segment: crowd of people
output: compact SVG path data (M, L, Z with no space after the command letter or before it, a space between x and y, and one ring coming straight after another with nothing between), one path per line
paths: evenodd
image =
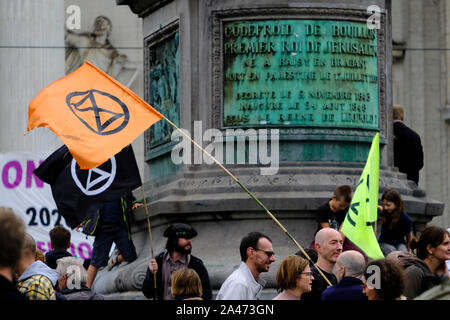
M330 198L317 209L318 228L309 248L283 258L276 273L276 281L279 291L273 300L294 300L309 301L332 300L411 300L426 295L440 284L449 286L450 231L436 226L427 226L414 236L411 218L404 211L401 195L395 190L386 190L381 197L382 204L378 207L381 226L379 241L380 247L385 255L385 259L371 260L354 244L340 232L345 215L352 198L352 189L348 186L338 186ZM59 225L50 231L52 250L44 255L36 247L36 241L27 233L24 223L11 209L0 207L0 299L37 300L100 300L105 298L91 289L98 268L108 265L115 266L123 261L132 262L136 257L135 249L123 219L126 208L130 212L138 206L131 199L120 199L129 206L110 203L99 211L96 236L91 261L84 266L66 250L70 247L71 232ZM142 292L146 298L158 300L211 300L213 295L208 272L202 260L192 254L192 240L199 233L191 226L184 223L176 223L169 226L163 234L167 239L165 250L150 260L142 287ZM239 250L241 263L224 281L215 296L216 300L259 300L266 283L261 274L269 271L271 265L276 259L271 237L260 232L251 232L241 239ZM117 248L109 261L107 253L111 248L113 242Z
M342 185L336 188L331 198L318 207L316 216L317 228L309 248L288 256L282 260L276 273L277 293L273 300L294 300L309 301L332 300L392 300L450 298L450 231L437 226L427 226L415 235L412 220L405 211L400 193L394 189L386 190L381 197L382 204L378 206L378 215L381 228L378 240L385 259L372 260L340 231L353 196L352 186ZM105 204L79 225L84 233L95 237L91 259L85 261L83 265L67 251L70 246L71 232L59 225L49 232L52 250L44 254L36 248L36 243L32 236L26 233L26 225L11 209L0 207L0 300L103 300L103 296L92 289L98 270L104 267L111 269L123 262L131 263L138 257L131 236L130 213L142 205L129 193L119 199ZM192 254L192 239L197 236L197 231L191 226L184 223L175 223L167 228L163 234L167 239L165 250L150 260L141 291L146 298L157 300L210 300L214 298L207 269L202 260ZM271 238L260 232L251 232L241 239L239 250L241 263L222 283L214 299L221 300L259 300L266 283L260 274L268 271L276 258ZM418 184L420 170L423 166L423 150L419 135L403 123L404 111L402 107L393 105L394 165L411 180ZM109 255L113 243L117 246L110 258Z

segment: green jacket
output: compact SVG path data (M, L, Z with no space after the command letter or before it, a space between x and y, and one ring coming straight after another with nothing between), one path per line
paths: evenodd
M414 299L417 300L450 300L450 279L447 279L447 280L440 284L424 292L416 298Z

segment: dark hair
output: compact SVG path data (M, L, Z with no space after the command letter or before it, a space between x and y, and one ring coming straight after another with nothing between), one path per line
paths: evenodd
M369 262L366 271L364 272L364 276L366 280L373 275L371 266L378 266L380 274L380 279L379 288L374 288L379 298L383 300L394 300L398 298L403 294L406 287L406 278L405 271L398 265L394 262L386 259L380 259ZM376 268L374 272L377 272Z
M6 267L15 268L17 263L20 259L22 247L24 243L26 228L24 221L19 217L15 215L12 209L4 207L0 207L0 267Z
M316 249L310 248L303 249L306 253L311 259L314 263L316 263L318 259L318 253ZM309 261L305 255L300 251L299 251L295 253L295 254ZM311 263L310 264L311 266Z
M385 220L389 225L389 229L392 229L397 223L399 221L400 215L403 210L403 202L400 194L397 190L391 189L389 189L384 192L381 198L381 201L385 200L394 203L396 207L392 213L387 215L386 212L383 212Z
M336 198L337 201L343 201L347 203L351 203L352 197L353 192L351 187L347 185L343 185L336 187L333 194Z
M62 249L64 250L70 247L71 235L71 233L65 228L61 226L56 226L49 232L51 243L53 249Z
M191 226L187 224L183 223L175 223L168 226L164 232L163 236L168 238L166 242L166 248L168 252L172 252L178 248L178 239L181 238L191 239L197 236L197 231Z
M166 248L168 252L172 252L177 248L178 244L178 238L168 238L166 244L165 248Z
M434 226L427 226L422 230L417 238L412 240L410 245L412 250L414 251L416 255L419 259L423 260L429 256L429 253L426 246L430 245L434 248L440 245L444 240L446 235L450 236L450 233L445 229L440 227Z
M247 254L247 248L251 247L256 249L257 247L258 242L260 238L265 238L272 242L272 241L269 237L262 233L258 232L250 232L248 235L241 240L240 249L241 261L246 262L248 257Z
M400 212L403 211L403 203L401 195L397 190L393 189L389 189L384 192L381 198L382 202L384 200L392 202L396 205L396 209L395 210Z

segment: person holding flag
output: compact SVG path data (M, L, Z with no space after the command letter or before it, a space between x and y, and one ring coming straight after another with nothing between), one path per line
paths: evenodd
M49 127L65 144L51 155L34 173L43 181L51 185L53 197L60 213L72 229L93 217L92 225L84 225L88 229L94 227L91 232L96 232L98 238L99 227L94 221L101 221L100 227L110 222L119 223L116 219L118 213L132 209L132 204L127 193L142 185L133 152L129 146L138 136L156 122L165 117L144 101L131 90L86 60L81 67L46 87L30 102L28 110L28 131L41 127ZM100 255L98 262L96 255L94 261L98 266L104 264L104 249L113 242L120 243L124 242L130 251L136 253L130 242L129 223L124 218L125 228L121 228L120 235L127 233L126 237L108 238L104 244L96 243L103 249L95 250ZM87 286L91 286L97 270L92 268ZM100 216L97 211L106 203ZM119 254L113 264L121 260Z
M129 192L142 184L135 185L135 181L122 172L125 183L115 184L119 179L101 168L110 158L108 169L117 167L112 160L114 156L154 123L163 119L175 129L180 129L167 118L141 99L132 91L87 61L83 65L68 75L54 82L44 89L30 102L28 112L28 131L41 127L46 127L53 131L66 145L55 153L56 165L48 163L41 173L48 174L46 181L35 171L35 175L52 186L52 192L59 211L71 228L77 227L88 215L97 210L99 201L112 200L113 189L117 191L122 190L119 196L124 195L122 185L126 184ZM268 215L313 265L314 264L298 242L258 198L215 158L181 130L180 132L230 176ZM91 186L98 183L107 180L106 187L100 186L98 193L92 194ZM84 187L74 175L84 171L84 179L88 181ZM152 243L150 220L146 209L150 243ZM55 186L68 181L70 188L59 188ZM319 273L330 286L331 284L319 268ZM101 177L92 179L93 172ZM72 174L72 179L67 175Z
M175 223L168 226L162 236L167 237L166 248L150 261L147 270L141 289L145 297L149 299L152 298L156 300L172 300L177 296L172 293L171 276L176 270L185 269L191 269L196 272L200 279L202 291L202 300L212 300L212 292L208 272L201 259L191 254L192 250L192 239L198 235L197 231L190 225L183 223Z
M133 150L130 145L100 166L91 170L81 170L73 159L66 146L62 146L47 158L34 172L41 180L50 184L53 196L59 212L63 216L70 227L78 229L83 226L83 233L96 237L94 241L91 263L88 269L88 276L87 287L91 287L99 268L107 265L109 252L114 242L118 249L111 262L111 267L123 261L131 262L136 259L136 251L131 238L130 217L131 212L142 205L136 201L131 191L142 184Z
M135 247L131 238L130 217L131 212L143 205L137 202L133 195L130 191L128 194L115 200L106 203L91 217L82 223L83 227L83 233L95 236L91 260L88 269L88 277L86 287L91 288L97 274L99 268L106 266L108 263L108 257L112 244L115 243L117 248L114 252L109 263L111 268L116 265L124 261L131 262L135 260L137 256Z

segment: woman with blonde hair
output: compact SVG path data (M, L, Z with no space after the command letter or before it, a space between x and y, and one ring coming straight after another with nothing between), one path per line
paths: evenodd
M203 300L201 297L203 294L202 286L200 278L195 270L189 268L185 268L174 271L171 276L171 292L173 297L177 300Z
M311 291L311 285L314 278L310 269L309 263L306 259L302 258L297 255L290 255L283 260L280 265L276 275L276 280L282 291L279 295L278 295L272 300L299 300L303 293Z
M36 250L36 259L34 260L38 261L38 260L44 263L46 263L46 261L45 256L41 250L37 249Z

